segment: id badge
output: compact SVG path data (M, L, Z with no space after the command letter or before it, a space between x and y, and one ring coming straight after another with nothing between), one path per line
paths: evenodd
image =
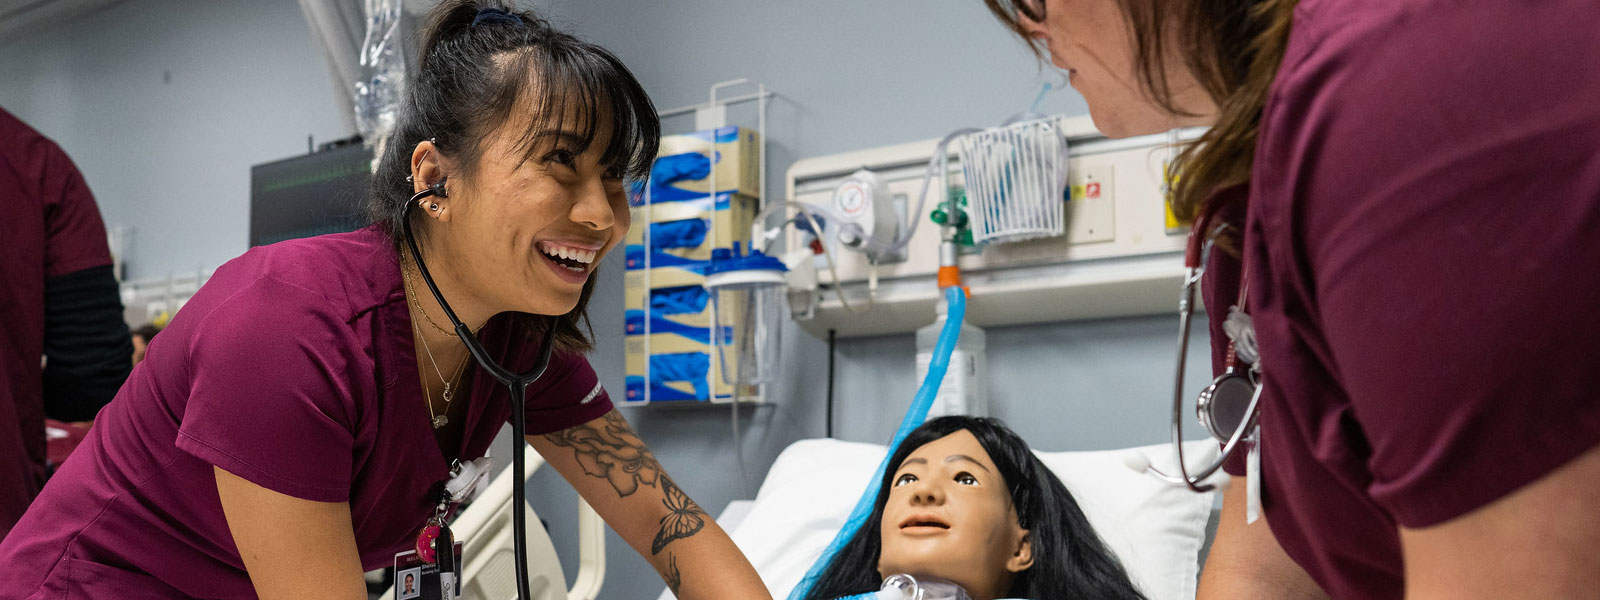
M395 577L395 600L453 600L461 595L461 583L459 579L462 552L462 544L458 542L453 545L456 567L452 572L441 575L438 563L425 563L415 550L409 550L395 555L394 569Z

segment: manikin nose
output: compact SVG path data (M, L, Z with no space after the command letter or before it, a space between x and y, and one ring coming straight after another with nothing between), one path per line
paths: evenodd
M941 487L931 482L925 481L918 481L912 484L912 490L911 503L916 506L933 505L941 505L945 499L944 492Z

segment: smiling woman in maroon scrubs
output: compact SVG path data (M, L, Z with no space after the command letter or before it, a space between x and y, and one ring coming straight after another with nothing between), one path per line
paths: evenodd
M223 266L162 333L87 440L0 546L1 598L365 598L362 571L392 565L395 555L416 547L454 462L478 459L508 419L525 419L530 442L682 598L766 598L765 587L723 531L676 485L612 405L582 353L589 348L581 329L595 265L623 238L629 225L623 180L643 176L659 140L657 116L642 87L615 57L527 15L454 0L436 8L425 29L419 73L373 180L375 225L363 230L260 247ZM400 246L401 219L411 219L430 271L457 314L501 363L520 371L537 362L543 333L554 327L556 351L546 372L529 390L526 414L512 415L506 391L473 363ZM441 182L448 193L410 206L410 196Z
M1222 521L1200 587L1203 598L1593 598L1600 588L1600 348L1600 98L1600 12L1592 1L1476 2L1420 0L985 0L1001 20L1066 70L1100 130L1118 138L1198 124L1212 128L1179 158L1173 208L1185 220L1212 213L1232 226L1204 281L1217 372L1221 373L1230 338L1222 326L1243 287L1259 345L1263 386L1259 480L1263 522L1246 523L1248 485L1238 481L1225 492Z

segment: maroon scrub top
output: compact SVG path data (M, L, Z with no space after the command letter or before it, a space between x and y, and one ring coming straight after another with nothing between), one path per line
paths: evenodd
M1262 117L1243 245L1266 386L1262 416L1263 510L1283 549L1336 599L1402 598L1404 583L1398 527L1421 528L1459 518L1534 481L1600 444L1600 102L1600 12L1590 0L1461 3L1427 0L1303 0L1297 8L1287 52ZM1239 263L1221 258L1208 299L1231 305L1227 268Z
M394 553L411 548L431 509L430 490L448 478L448 463L438 448L421 391L409 314L393 243L379 229L290 241L254 249L221 267L150 345L147 357L99 417L88 439L55 475L0 549L0 599L77 597L106 598L255 598L216 495L213 464L270 490L307 500L349 503L361 562L368 571L391 564ZM530 387L525 418L529 434L549 433L599 418L613 408L583 356L556 353L543 377ZM511 414L506 388L476 368L460 458L480 457ZM527 368L538 360L538 343L501 317L491 320L480 336L490 352L516 368ZM283 523L283 534L294 536L297 524Z
M46 447L41 358L44 352L45 280L50 278L112 263L104 226L88 186L66 154L55 144L8 113L0 109L0 204L7 212L0 220L0 239L5 245L0 254L0 537L20 517L45 481Z

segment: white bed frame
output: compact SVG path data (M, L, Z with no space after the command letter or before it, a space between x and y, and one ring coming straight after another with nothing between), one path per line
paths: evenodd
M484 491L451 525L452 531L463 544L465 559L462 569L462 598L468 600L516 600L514 544L512 525L512 501L513 485L526 483L546 462L525 444L516 444L526 453L525 470L520 479L513 477L512 468L503 469ZM605 573L605 524L599 515L580 497L578 501L579 567L573 584L568 589L559 558L549 537L531 506L524 506L530 527L527 533L530 591L534 597L525 600L597 600ZM395 600L395 591L393 586L381 596L381 600Z

